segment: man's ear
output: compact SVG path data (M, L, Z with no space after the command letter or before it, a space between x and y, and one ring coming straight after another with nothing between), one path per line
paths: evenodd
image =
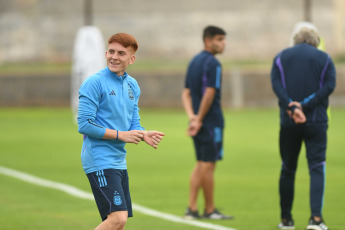
M209 48L212 41L212 39L210 38L206 38L205 37L204 42L205 47Z
M135 58L135 55L131 55L133 56L130 58L129 64L133 64L135 60L136 56Z

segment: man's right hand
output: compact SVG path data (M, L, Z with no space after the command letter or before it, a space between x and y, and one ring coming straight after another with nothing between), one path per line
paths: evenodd
M132 143L137 144L143 139L145 130L131 130L129 131L118 131L118 140L120 140L127 143Z

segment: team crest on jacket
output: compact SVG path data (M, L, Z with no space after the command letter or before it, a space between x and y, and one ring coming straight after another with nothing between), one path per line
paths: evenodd
M114 204L118 206L122 204L122 200L121 197L117 191L115 191L114 196Z
M129 87L128 90L128 95L131 100L135 99L134 98L134 94L133 91L131 87Z

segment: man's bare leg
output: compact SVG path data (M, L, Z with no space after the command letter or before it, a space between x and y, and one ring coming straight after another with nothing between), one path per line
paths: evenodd
M118 212L113 212L109 214L107 219L100 224L95 230L123 230L125 226L126 222L127 224L128 212L126 211L116 211Z

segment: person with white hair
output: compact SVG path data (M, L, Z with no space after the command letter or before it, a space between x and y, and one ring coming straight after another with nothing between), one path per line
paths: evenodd
M307 27L301 27L293 37L294 45L280 52L274 59L271 74L271 81L273 90L278 98L280 110L280 136L279 140L280 148L280 154L282 162L279 185L281 214L281 222L277 227L281 229L295 229L292 214L292 208L294 196L294 185L298 159L303 141L305 144L310 176L310 202L311 216L306 229L313 230L329 230L323 219L322 210L325 186L325 172L328 122L327 110L329 101L328 100L329 95L333 92L336 84L336 74L334 65L330 56L317 48L320 42L319 35L315 29Z

